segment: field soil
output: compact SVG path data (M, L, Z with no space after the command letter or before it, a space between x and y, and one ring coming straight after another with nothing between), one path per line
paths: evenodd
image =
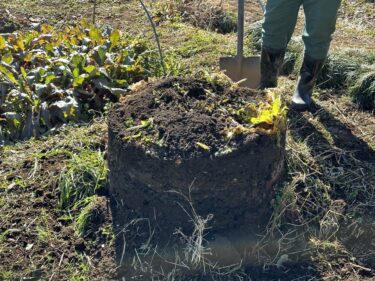
M314 95L315 105L311 111L301 113L289 112L288 117L288 129L286 144L286 166L288 173L281 192L276 196L273 216L254 256L268 259L265 264L243 267L219 268L219 274L213 278L210 271L194 271L173 256L168 261L170 268L155 267L153 272L158 278L148 277L141 271L151 268L150 263L140 266L140 273L133 280L239 280L273 281L310 280L362 280L375 280L375 219L375 118L373 112L363 111L353 102L344 89L325 90L317 89ZM124 239L123 231L114 230L112 214L108 194L100 194L96 204L101 218L88 235L78 235L74 214L66 214L59 209L59 184L61 177L71 165L73 159L84 158L87 153L106 159L108 120L105 116L84 124L72 124L59 128L37 140L24 141L0 148L0 280L118 280L118 263L116 259L116 239ZM235 54L236 34L223 35L200 29L172 18L158 23L158 29L163 50L167 55L173 53L181 68L188 66L189 72L202 70L210 72L218 70L218 57ZM43 21L59 27L83 18L92 19L92 1L0 0L0 32L9 32L16 28L27 29ZM374 52L375 32L374 1L349 1L343 1L332 46L334 51L349 48L367 53ZM96 18L98 23L114 26L140 38L153 40L153 34L138 1L98 1ZM263 13L254 1L248 1L247 6L248 23L260 20ZM297 77L293 74L280 78L280 85L289 89L286 99L290 99ZM185 152L187 158L193 157L192 147L184 147L184 142L170 140L175 150L167 153ZM165 0L150 3L152 13L164 12ZM235 1L224 1L225 9L235 13ZM235 242L219 238L231 253ZM299 35L303 28L302 11L295 34ZM221 145L217 140L204 139L204 143L217 147ZM184 275L173 275L179 268ZM164 123L165 131L173 130ZM207 153L203 148L199 153L203 156ZM215 134L219 131L215 128L209 128Z
M1 185L0 193L1 199L0 206L2 215L0 221L0 253L1 267L0 280L82 280L83 277L93 281L99 275L101 280L116 280L116 264L114 258L115 253L110 244L111 236L104 230L103 226L111 226L112 218L106 197L100 197L95 207L103 219L93 230L89 237L80 237L68 217L64 217L62 212L58 209L59 203L58 179L71 158L71 153L79 148L79 143L75 144L69 148L69 144L62 145L59 150L57 143L64 138L64 133L44 143L30 143L22 145L22 151L14 147L9 151L1 151L0 165ZM87 132L91 139L95 139L96 147L104 149L100 141L104 132L97 127ZM85 270L88 262L92 270Z

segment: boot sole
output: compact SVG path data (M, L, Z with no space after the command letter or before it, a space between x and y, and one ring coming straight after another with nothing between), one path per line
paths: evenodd
M292 102L291 105L291 109L298 111L305 111L309 109L311 104L297 104Z

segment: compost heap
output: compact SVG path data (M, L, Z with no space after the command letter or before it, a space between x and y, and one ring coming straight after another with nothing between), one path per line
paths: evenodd
M110 114L113 129L126 145L132 145L143 148L146 153L158 158L167 159L188 159L210 155L222 155L230 152L247 142L254 139L254 133L272 134L277 132L284 119L285 111L280 101L280 97L265 92L244 88L188 78L169 78L158 82L149 83L125 97L120 103L115 105Z

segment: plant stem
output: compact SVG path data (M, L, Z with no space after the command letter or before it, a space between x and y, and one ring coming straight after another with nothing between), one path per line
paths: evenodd
M162 67L164 75L167 76L165 67L164 62L164 60L161 47L160 44L159 37L156 30L156 27L149 12L144 3L143 0L139 0L140 4L141 4L152 27L155 38L157 45L160 58L160 63Z
M96 12L97 4L97 0L92 0L94 1L93 10L93 16L92 21L93 19L93 23L95 26L96 18Z

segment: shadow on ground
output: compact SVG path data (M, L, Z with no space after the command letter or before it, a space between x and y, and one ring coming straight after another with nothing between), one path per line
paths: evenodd
M123 227L123 218L117 219L122 214L116 212L116 208L112 205L113 221L113 227L116 235L115 244L118 267L118 280L137 280L141 281L148 280L210 281L214 280L229 281L241 280L246 281L260 281L323 280L322 276L313 263L309 262L293 262L284 257L268 265L259 265L259 257L252 252L262 236L250 233L250 229L240 231L231 229L218 231L214 233L209 224L203 229L195 229L195 231L182 233L177 227L175 234L167 240L162 241L164 235L159 235L161 230L151 228L152 222L146 219L133 220ZM278 248L278 242L269 243L263 252L271 256L277 256ZM112 198L112 204L116 204L116 200Z
M319 104L315 104L309 112L299 113L291 110L288 114L290 122L290 133L293 138L305 142L310 150L311 155L317 163L321 173L318 177L330 187L329 194L332 204L316 214L324 217L328 212L335 213L332 217L337 228L331 238L335 236L348 252L348 257L352 256L354 260L364 267L358 266L363 276L373 276L375 268L375 215L374 195L375 173L375 152L368 143L354 134L350 128ZM334 203L340 205L341 210L330 210Z

